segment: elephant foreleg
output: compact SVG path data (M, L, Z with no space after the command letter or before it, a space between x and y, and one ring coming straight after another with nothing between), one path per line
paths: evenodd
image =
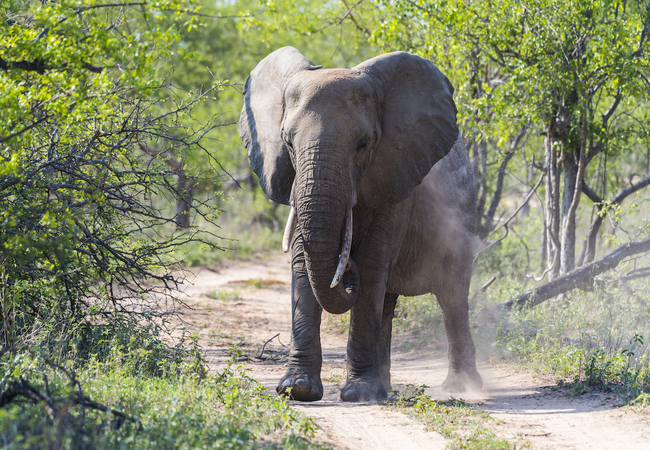
M366 220L371 216L371 223L353 250L353 257L357 265L360 279L359 296L351 311L350 327L347 351L347 382L341 390L341 399L345 401L380 401L387 398L390 387L390 347L393 316L397 295L385 292L392 264L406 235L413 201L408 200L383 211L366 211ZM362 220L356 221L363 223L363 214L359 214Z
M316 401L321 399L323 395L323 387L320 376L322 363L322 353L320 339L320 327L322 310L314 295L305 270L301 252L296 252L292 266L292 334L290 354L286 373L279 383L276 389L278 393L288 395L294 400L307 401ZM294 244L294 252L296 245L300 246L299 239Z
M346 401L380 401L386 399L388 391L382 380L381 372L382 336L383 301L385 294L385 279L383 275L386 271L377 270L374 274L367 270L361 276L361 292L351 312L349 336L347 350L347 380L345 385L341 390L341 400Z
M382 323L379 354L380 364L380 380L382 384L387 391L391 391L390 375L391 361L390 357L391 353L392 322L398 296L397 294L386 293L384 298L382 318Z

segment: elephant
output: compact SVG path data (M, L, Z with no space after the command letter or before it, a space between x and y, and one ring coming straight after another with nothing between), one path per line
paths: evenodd
M470 329L468 295L476 244L477 208L473 171L456 122L456 110L451 82L428 60L402 51L373 57L351 69L322 69L293 47L283 47L271 53L254 67L243 89L244 103L237 129L263 191L271 200L291 207L283 242L285 252L291 249L291 286L292 338L286 373L277 385L277 392L299 401L316 401L322 399L320 326L322 310L337 315L351 310L347 350L347 379L339 394L342 401L383 401L391 390L390 375L392 321L398 295L411 296L434 293L441 308L448 341L449 373L442 387L453 393L482 387L482 380L476 368L475 349Z

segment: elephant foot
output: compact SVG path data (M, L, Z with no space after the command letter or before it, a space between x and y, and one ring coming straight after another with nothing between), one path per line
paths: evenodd
M323 386L319 376L312 376L306 373L295 370L289 369L276 388L278 394L287 396L293 400L310 402L321 400L323 396Z
M387 399L388 395L387 390L379 380L365 381L358 380L360 381L348 381L340 391L340 397L342 401L349 402L368 402L383 401Z
M450 393L461 393L471 391L481 390L483 384L482 379L476 368L463 371L454 371L450 370L448 375L442 386L444 390Z

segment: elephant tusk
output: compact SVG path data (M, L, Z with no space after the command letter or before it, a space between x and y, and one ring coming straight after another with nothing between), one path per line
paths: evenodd
M351 246L353 230L353 220L352 205L348 209L345 219L344 224L345 233L340 254L339 263L332 281L330 287L333 288L339 284L342 278L344 271L348 269L348 263L350 255Z
M297 221L297 217L295 208L291 207L290 213L285 227L282 244L282 249L286 254L290 249L291 242L296 227Z

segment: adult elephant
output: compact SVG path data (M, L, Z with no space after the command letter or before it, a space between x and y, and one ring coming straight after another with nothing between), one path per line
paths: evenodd
M456 125L456 109L449 80L428 60L403 52L381 55L350 69L320 69L293 47L284 47L270 54L255 67L246 83L239 132L262 188L273 201L292 206L283 246L292 249L292 341L288 367L276 390L297 400L312 401L322 399L320 325L322 308L335 315L351 310L347 357L347 381L340 394L343 401L383 400L390 390L390 351L392 320L398 295L435 294L442 310L449 343L449 374L442 386L454 392L483 385L475 364L475 349L470 332L467 300L473 260L476 222L475 191L472 169Z

